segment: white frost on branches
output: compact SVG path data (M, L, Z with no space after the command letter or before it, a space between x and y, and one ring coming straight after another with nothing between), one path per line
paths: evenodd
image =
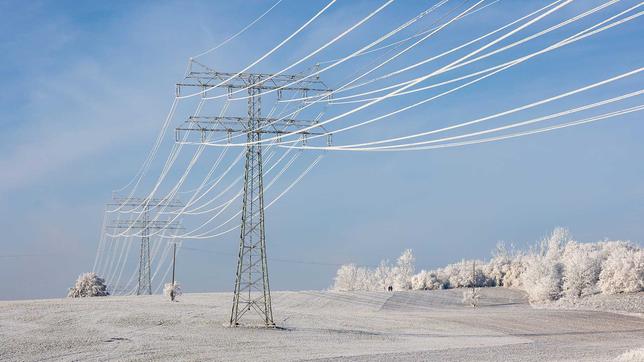
M522 286L521 275L525 269L523 261L523 253L515 251L513 247L508 248L503 242L499 242L492 254L493 256L489 263L484 266L486 275L491 279L490 283L495 286L499 286L519 288Z
M572 241L566 245L563 254L563 264L565 272L563 278L563 291L566 296L572 298L577 298L597 293L596 286L599 279L602 263L600 254L601 248L596 244L585 244Z
M563 265L557 261L558 260L538 255L531 255L525 259L525 270L522 275L522 282L524 289L527 293L530 300L534 302L554 300L558 299L561 295L562 289L562 285Z
M605 261L604 261L602 269L599 275L599 287L602 292L609 294L637 292L644 290L644 250L637 248L630 244L624 243L614 248Z
M414 274L414 265L415 259L410 249L406 249L398 259L395 267L391 267L387 261L383 260L378 267L371 269L364 267L359 267L354 264L350 264L342 265L337 271L332 289L339 291L352 291L356 290L377 291L388 290L389 286L397 290L412 289L412 283L411 279Z
M394 277L393 271L388 261L382 260L378 267L374 270L373 275L374 280L377 284L377 290L387 290L389 286L392 286Z
M549 237L541 241L538 245L536 250L533 249L531 253L524 257L524 263L525 269L522 275L522 282L524 289L527 293L530 300L535 302L542 301L556 300L562 295L564 266L561 259L566 243L570 241L569 232L562 228L556 228Z
M480 288L470 288L463 292L463 303L467 305L469 305L473 307L477 307L479 305L480 297L481 297L480 292Z
M163 292L166 297L171 300L176 300L182 293L181 286L176 280L173 285L173 283L165 283Z
M335 281L333 289L340 291L350 291L357 290L357 267L353 264L349 264L347 265L342 265L338 270L336 274Z
M76 282L74 287L69 289L67 297L75 298L86 297L107 296L109 295L106 284L105 285L105 280L99 277L93 272L88 272L90 273L85 273L79 276Z
M582 243L573 240L568 230L556 227L551 234L525 252L515 250L499 243L489 262L465 260L433 270L422 270L414 275L415 259L410 249L405 250L398 259L395 266L390 266L387 261L382 261L378 267L371 269L350 264L341 266L337 272L333 289L343 291L363 290L372 291L382 291L392 287L396 290L427 290L451 288L475 288L496 286L521 289L525 291L532 302L545 302L563 298L575 299L598 293L614 294L644 291L644 249L630 242L618 241L604 241L593 243ZM472 271L473 264L477 265Z
M414 273L415 267L415 259L411 249L406 249L397 260L397 265L394 269L393 273L394 277L394 286L393 284L395 290L409 290L412 286L411 279Z

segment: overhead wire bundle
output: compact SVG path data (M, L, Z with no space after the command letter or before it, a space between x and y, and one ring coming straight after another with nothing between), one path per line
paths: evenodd
M299 46L304 33L321 22L338 4L331 0L280 41L239 70L195 92L175 96L150 151L134 177L114 194L124 194L121 204L106 210L93 270L107 277L111 289L120 293L133 292L136 286L135 271L130 256L140 237L150 237L155 289L160 288L169 268L169 245L198 239L214 239L238 229L239 212L233 210L243 192L239 185L242 178L236 172L247 146L258 143L264 146L266 167L262 174L267 178L266 189L272 197L265 207L270 207L287 193L321 161L324 153L314 155L299 172L293 172L303 150L355 152L397 152L459 147L523 137L616 118L641 111L642 90L624 81L641 78L642 67L586 76L588 82L536 99L514 100L503 110L458 121L423 116L435 104L443 104L454 95L475 93L485 84L504 79L579 43L587 42L637 20L642 14L642 3L614 0L604 1L595 6L569 7L573 0L556 0L531 11L522 11L501 24L479 24L470 30L469 26L484 14L505 5L503 0L439 0L401 21L387 19L388 15L401 9L394 0L383 1L320 44L259 82L235 89L222 90L240 75L255 69L282 52ZM190 116L197 120L208 106L216 108L220 117L243 107L251 97L264 97L271 106L262 129L271 129L302 114L316 115L313 124L294 130L283 128L279 134L248 143L248 131L240 131L223 137L207 136L195 141L193 131L187 131L172 144L165 160L157 157L172 128L177 125L176 116L180 106L186 102L197 103ZM204 59L251 30L277 10L284 11L285 2L278 0L238 31L217 45L189 59L185 77L198 72L212 72ZM335 85L330 91L312 95L302 94L284 98L280 93L297 84L320 77ZM185 231L170 230L166 225L152 231L135 230L132 226L148 217L147 221L172 225L178 221L191 228ZM298 70L300 76L288 83L258 92L245 94L255 86L270 83L274 78ZM152 200L170 201L180 196L187 201L176 209L155 205ZM130 222L130 227L111 232L107 226L113 220ZM303 132L322 127L326 130L322 134L303 136ZM161 166L157 177L148 177L160 160ZM613 92L598 98L598 89ZM195 145L186 156L185 146ZM331 136L334 144L323 144ZM292 180L281 185L283 178Z

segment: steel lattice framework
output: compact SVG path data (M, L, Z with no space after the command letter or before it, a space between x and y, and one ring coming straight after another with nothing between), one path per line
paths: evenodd
M302 137L311 134L329 134L321 126L315 127L321 132L299 131L297 130L315 125L316 121L265 118L261 117L261 92L265 90L276 90L278 99L283 91L297 91L305 95L311 92L331 92L319 78L307 78L303 75L275 75L260 73L227 73L217 72L198 63L205 71L190 71L182 83L177 84L177 95L183 87L201 87L205 93L211 88L227 88L230 95L233 89L247 89L248 98L247 117L227 117L223 116L189 117L184 126L176 129L177 142L181 142L181 132L198 133L201 142L205 142L211 133L226 133L229 137L234 134L245 133L247 142L245 156L243 202L238 259L232 307L229 324L233 327L239 326L242 318L251 310L256 311L265 326L274 327L266 251L263 176L262 161L262 134L281 135L294 132Z
M141 239L138 272L137 295L147 294L152 295L151 276L150 243L150 230L180 230L184 228L178 223L167 220L150 220L150 210L157 208L178 208L184 206L179 199L133 198L127 198L113 197L113 203L107 205L121 207L125 206L136 207L144 206L140 216L133 220L118 220L113 222L108 228L119 230L141 230Z

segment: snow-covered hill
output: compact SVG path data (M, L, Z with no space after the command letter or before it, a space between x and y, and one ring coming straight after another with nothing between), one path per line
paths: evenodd
M543 360L606 361L638 347L644 347L644 319L638 316L595 311L531 308L523 292L504 288L484 288L479 309L462 305L462 290L383 292L333 292L323 291L273 292L275 321L285 329L229 328L224 325L230 311L231 293L187 294L177 303L170 303L161 296L119 297L0 302L0 360L42 361L49 360L301 360L315 359L362 360L426 360L539 361ZM635 312L644 312L644 293L631 295L630 305L640 303Z

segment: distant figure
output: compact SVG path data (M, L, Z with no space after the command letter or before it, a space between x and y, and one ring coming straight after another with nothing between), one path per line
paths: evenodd
M389 291L393 291L393 287L391 286L392 285L388 286L387 290Z

